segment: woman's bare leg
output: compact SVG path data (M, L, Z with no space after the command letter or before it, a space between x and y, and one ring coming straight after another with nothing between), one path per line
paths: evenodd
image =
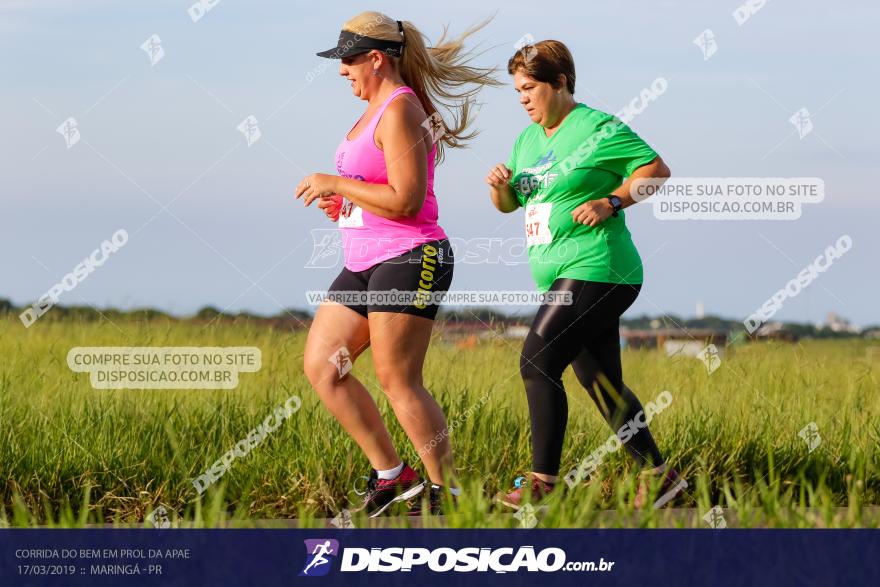
M348 372L357 358L370 344L370 329L368 320L353 310L333 302L325 302L318 308L307 338L304 361L305 372L311 384L324 404L363 451L374 469L384 470L396 467L400 460L374 400L361 382Z
M444 475L450 478L453 474L453 460L446 420L442 410L423 384L422 371L434 321L427 318L402 313L384 312L371 312L369 316L369 328L374 362L379 381L399 421L422 459L430 480L434 483L444 485Z

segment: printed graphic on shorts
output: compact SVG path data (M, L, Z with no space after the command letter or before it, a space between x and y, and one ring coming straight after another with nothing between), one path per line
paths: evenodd
M438 267L438 249L430 244L426 244L422 246L422 269L420 275L419 286L417 290L417 299L414 306L419 309L424 309L429 299L434 283L434 277Z

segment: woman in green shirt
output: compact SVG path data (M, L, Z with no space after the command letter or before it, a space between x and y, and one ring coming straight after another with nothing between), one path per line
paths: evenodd
M530 409L533 461L531 475L518 479L515 488L498 499L517 510L529 494L535 501L552 492L559 478L560 461L568 413L566 394L560 377L568 364L643 472L634 505L643 509L654 496L654 507L663 507L688 486L673 469L667 467L648 428L641 402L623 382L619 341L619 317L636 300L643 278L641 260L625 223L623 209L635 203L629 194L630 183L637 178L666 178L670 172L660 157L631 129L614 117L574 101L575 71L571 53L563 43L550 40L523 47L507 64L522 105L533 122L518 137L507 164L497 164L486 177L494 205L505 214L524 207L530 268L539 290L561 297L570 296L571 304L543 303L525 341L520 364ZM570 472L567 480L579 481L584 474L583 468Z

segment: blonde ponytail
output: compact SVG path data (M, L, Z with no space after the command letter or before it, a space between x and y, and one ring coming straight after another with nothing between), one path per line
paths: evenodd
M359 14L343 25L343 30L380 40L401 41L405 42L402 57L392 58L405 84L413 89L427 115L437 114L444 118L445 133L438 143L437 158L438 162L443 159L444 147L457 148L478 134L476 130L468 130L472 122L472 100L483 86L498 86L502 83L495 79L496 68L479 68L468 65L475 55L465 52L464 40L487 25L490 18L468 29L459 37L447 40L447 28L434 47L427 47L425 37L410 21L403 21L403 35L399 29L397 21L381 13L370 11ZM438 106L449 112L452 120L448 120L438 110Z

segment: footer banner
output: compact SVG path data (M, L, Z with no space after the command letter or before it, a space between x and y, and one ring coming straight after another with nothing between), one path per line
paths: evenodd
M454 584L497 585L537 584L556 585L880 585L880 531L874 530L401 530L321 530L229 529L207 530L157 529L0 529L0 585L254 585L265 586L302 584L325 585L371 584L446 585Z

